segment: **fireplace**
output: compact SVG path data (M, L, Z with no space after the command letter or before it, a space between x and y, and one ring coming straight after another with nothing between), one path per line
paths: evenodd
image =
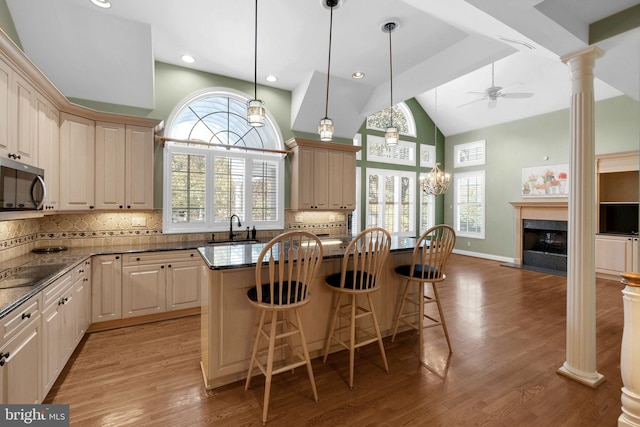
M522 255L522 265L566 272L567 270L567 221L525 219L522 222Z
M552 201L522 201L510 203L514 206L515 243L514 262L516 266L555 271L561 274L565 274L567 269L567 245L568 203Z

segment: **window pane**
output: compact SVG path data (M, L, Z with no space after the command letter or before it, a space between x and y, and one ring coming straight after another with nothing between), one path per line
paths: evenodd
M234 214L238 215L241 221L245 220L244 209L244 199L245 163L244 159L218 156L214 160L214 221L221 221L227 220Z
M456 178L456 192L455 196L456 200L456 213L455 215L457 232L468 237L484 237L484 171L478 172L459 174Z
M263 221L273 221L277 219L278 183L277 165L275 162L261 161L254 161L252 169L252 220Z
M188 154L174 153L171 158L171 183L172 187L171 196L171 223L183 223L204 222L206 219L206 213L205 208L206 204L205 185L206 181L205 156Z

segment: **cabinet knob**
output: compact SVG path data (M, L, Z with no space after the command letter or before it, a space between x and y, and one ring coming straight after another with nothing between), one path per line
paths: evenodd
M23 313L22 316L21 316L23 320L26 319L30 318L31 317L31 313Z
M191 257L194 257L194 254L190 254Z
M169 263L168 268L171 268L173 266L170 264Z
M0 353L0 366L4 366L5 362L5 358L9 358L10 354L11 353L7 352L5 353Z
M164 265L163 266L162 264L161 269L164 269Z
M127 209L131 209L131 206L129 205L127 205Z
M140 258L138 257L137 256L136 261L140 261Z
M122 209L123 209L123 205L119 205L119 208Z
M119 257L121 256L116 256L115 258L116 260L121 258Z
M95 206L91 205L90 204L89 209L94 209L94 207Z

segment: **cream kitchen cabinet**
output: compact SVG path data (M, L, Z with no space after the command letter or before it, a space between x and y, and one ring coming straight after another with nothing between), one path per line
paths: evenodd
M169 252L152 252L137 254L128 254L124 256L123 267L123 293L122 306L123 317L131 317L200 306L200 277L199 270L200 262L195 251L171 251Z
M59 159L60 155L59 124L59 112L45 97L36 92L36 136L38 148L38 155L40 166L45 172L45 180L47 191L43 208L46 211L54 211L58 209L59 205L59 184L60 168Z
M610 278L618 280L621 272L638 272L638 237L632 236L597 235L595 241L595 258L596 272L601 277Z
M87 259L76 267L73 271L72 275L73 279L74 298L78 301L75 326L75 336L74 340L76 345L81 340L91 323L91 307L92 303L91 298L91 260Z
M38 166L38 157L35 133L35 90L31 84L5 62L0 59L0 156L8 157L29 165Z
M29 300L21 307L0 321L2 329L2 338L0 342L0 404L32 404L39 403L42 399L40 383L40 359L44 355L41 334L42 329L41 314L42 296L39 294Z
M329 209L348 209L353 210L356 206L356 157L354 152L338 151L337 150L329 152L329 171L328 175L329 201Z
M152 129L138 126L101 122L96 122L95 188L96 209L153 209L153 134Z
M92 258L91 274L92 322L97 323L112 320L120 319L122 316L122 262L121 255L99 255Z
M332 143L324 143L295 138L287 141L287 146L292 149L291 172L291 189L290 208L296 210L316 209L320 210L337 209L355 209L355 154L361 147Z
M95 208L95 201L94 181L95 173L94 169L95 143L95 121L61 112L60 117L60 210L86 210Z

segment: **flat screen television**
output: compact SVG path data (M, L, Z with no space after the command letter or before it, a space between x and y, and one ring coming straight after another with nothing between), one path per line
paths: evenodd
M600 233L621 234L638 234L639 210L638 204L633 203L627 204L600 204L599 229Z

